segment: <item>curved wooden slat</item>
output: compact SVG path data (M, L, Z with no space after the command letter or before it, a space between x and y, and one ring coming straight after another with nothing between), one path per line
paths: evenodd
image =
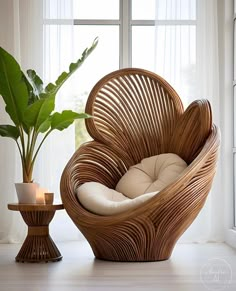
M74 222L88 240L97 258L118 261L151 261L168 259L177 240L193 221L203 206L211 186L216 168L217 156L220 140L219 132L216 126L212 125L210 105L206 100L196 101L183 113L182 103L174 90L165 81L155 74L139 69L123 69L107 75L96 84L89 97L87 105L87 112L96 116L86 121L88 130L94 141L85 144L77 150L64 169L61 180L61 194L65 209ZM189 165L179 178L151 199L135 209L111 216L100 216L87 211L78 201L76 197L76 190L78 186L88 181L97 181L109 187L114 188L119 180L129 167L144 157L169 151L177 153L185 158Z
M198 154L202 147L211 129L212 125L212 114L210 104L208 100L201 99L203 100L197 100L191 103L184 113L179 119L176 124L176 126L170 141L170 145L167 151L175 153L182 157L187 163L191 162Z
M129 152L135 164L144 158L165 151L177 120L183 112L183 106L179 97L172 87L163 79L159 76L151 72L139 69L124 69L113 72L105 77L95 85L89 96L86 108L86 112L94 116L94 118L86 120L86 126L89 133L94 139L108 145L112 148L122 149L126 152Z

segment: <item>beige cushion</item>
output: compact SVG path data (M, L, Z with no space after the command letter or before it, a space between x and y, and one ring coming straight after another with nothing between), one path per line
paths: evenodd
M120 180L116 187L116 191L123 193L126 196L132 199L149 192L160 191L168 185L173 182L174 182L187 166L186 162L177 155L170 153L165 153L167 154L162 154L143 159L139 164L132 166Z
M152 193L148 193L136 198L137 199L132 199L128 198L122 194L99 183L95 182L87 182L80 186L77 192L78 198L81 204L88 210L94 213L101 215L112 215L120 213L135 208L143 203L152 197L157 194L157 191Z
M100 215L112 215L136 208L155 195L164 188L178 178L178 177L187 166L187 164L178 156L174 154L162 154L141 160L141 163L131 167L118 183L115 190L96 182L87 182L80 186L77 191L77 195L80 202L87 210Z

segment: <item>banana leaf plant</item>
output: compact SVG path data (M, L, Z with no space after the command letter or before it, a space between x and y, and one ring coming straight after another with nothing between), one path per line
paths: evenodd
M12 138L16 143L21 157L23 180L24 184L33 182L33 171L35 162L40 149L45 140L53 130L57 130L62 131L71 125L77 119L92 117L85 113L79 113L69 110L65 110L59 113L54 111L55 105L55 100L57 93L61 87L69 78L83 63L97 45L98 41L97 38L93 41L92 45L84 50L80 59L76 62L70 64L68 72L63 72L54 83L50 83L45 87L43 82L34 70L27 70L25 75L20 66L11 54L0 47L0 92L5 104L5 109L14 124L0 125L0 136Z

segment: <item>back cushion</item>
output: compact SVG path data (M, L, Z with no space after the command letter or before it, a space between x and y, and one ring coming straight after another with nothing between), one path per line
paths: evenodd
M170 153L165 153L167 154L162 154L143 159L139 164L132 166L120 180L116 187L116 191L123 193L126 196L130 198L135 198L143 194L156 191L160 191L171 183L178 178L178 177L183 171L187 166L186 162L177 155Z

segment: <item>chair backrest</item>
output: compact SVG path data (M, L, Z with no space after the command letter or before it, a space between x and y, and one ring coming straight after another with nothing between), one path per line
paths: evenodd
M138 163L141 159L169 151L170 141L177 122L180 118L184 111L182 103L176 91L162 78L154 73L142 69L130 68L126 68L111 73L102 78L94 87L89 96L86 107L86 112L93 115L93 119L86 119L86 126L89 133L94 139L123 152L128 153L134 163Z

